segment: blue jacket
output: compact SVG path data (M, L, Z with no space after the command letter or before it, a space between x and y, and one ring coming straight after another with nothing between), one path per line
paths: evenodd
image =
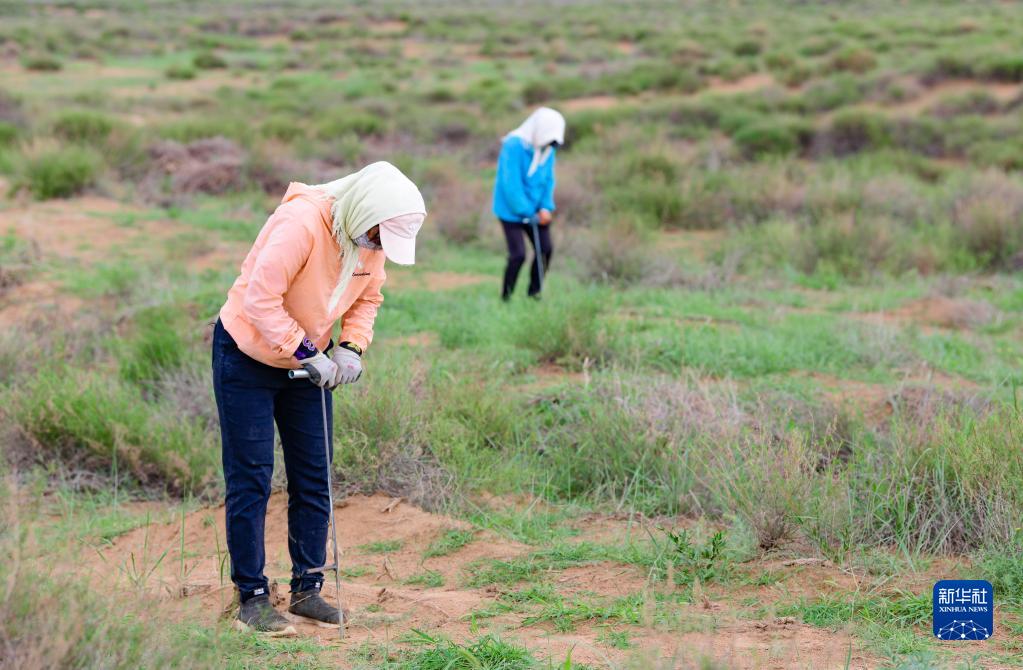
M540 209L555 210L554 196L556 148L545 163L539 166L531 177L527 175L533 156L534 149L531 145L517 137L509 137L503 141L498 163L493 201L493 212L501 221L526 223Z

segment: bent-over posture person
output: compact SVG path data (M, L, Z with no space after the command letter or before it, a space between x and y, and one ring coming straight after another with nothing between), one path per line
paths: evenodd
M517 128L504 137L499 155L493 201L493 212L502 224L508 248L508 254L502 289L502 300L510 299L525 258L524 237L533 246L534 256L528 293L530 297L538 298L542 287L543 274L550 263L552 251L549 225L552 221L554 212L555 164L556 148L564 143L565 125L564 117L554 109L543 107L536 110ZM541 249L536 248L537 237Z
M221 423L223 468L226 482L226 527L232 579L240 594L239 622L260 632L285 633L290 623L271 606L264 568L264 525L274 461L274 423L280 435L288 484L288 543L292 566L290 613L318 622L340 625L343 614L319 596L324 574L311 571L325 566L329 511L327 469L320 391L356 381L362 376L362 354L372 341L374 320L382 300L385 257L403 265L414 263L415 239L427 211L419 189L393 165L380 161L342 179L316 186L291 183L281 204L263 226L231 289L215 326L212 349L213 383ZM306 369L312 382L288 379L288 369ZM339 343L335 346L330 334L339 318L341 322ZM332 430L331 396L327 394L328 438Z

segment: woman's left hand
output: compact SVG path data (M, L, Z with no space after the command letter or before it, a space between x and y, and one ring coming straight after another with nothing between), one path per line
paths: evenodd
M553 218L552 212L546 209L540 209L538 212L538 221L540 225L547 225L551 223Z
M332 352L331 358L338 367L338 375L335 377L336 385L353 383L358 380L361 376L363 369L360 355L352 350L339 346Z

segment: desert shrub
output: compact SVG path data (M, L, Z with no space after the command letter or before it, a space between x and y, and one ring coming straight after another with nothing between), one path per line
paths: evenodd
M40 54L26 57L22 62L23 66L28 70L40 72L49 72L58 71L63 68L63 62L57 57L47 54Z
M272 117L266 120L260 127L260 132L262 136L290 143L306 136L306 126L300 122L288 116L281 115Z
M198 193L219 194L243 189L248 183L247 154L238 144L224 137L211 137L184 144L172 141L157 142L148 147L149 158L147 171L139 182L139 189L147 198L168 204L178 197Z
M736 56L745 57L750 57L759 55L763 48L762 44L759 41L748 39L739 42L732 47L732 51Z
M228 118L205 117L207 118L188 118L164 123L157 127L157 133L159 137L184 143L205 139L219 137L225 137L240 141L245 141L250 137L251 129L248 124L243 124Z
M895 414L890 435L882 438L877 445L854 456L847 481L852 502L849 534L857 541L900 547L912 551L954 552L981 548L991 541L1008 542L1014 535L1023 501L1017 484L1023 464L1013 446L1020 439L1018 418L1011 407L1004 407L986 415L967 408L941 410L926 420Z
M811 37L800 47L799 51L802 55L811 57L824 55L840 47L842 43L840 39L834 36L828 35L816 36Z
M6 121L0 120L0 148L11 146L17 142L20 136L20 129L15 125Z
M768 69L775 71L781 71L794 67L798 60L797 57L791 53L786 51L774 51L765 55L764 62Z
M192 62L193 66L198 69L220 69L228 67L225 59L219 55L211 51L204 51L195 55Z
M71 142L79 142L89 144L102 144L110 135L114 127L114 121L103 113L84 110L74 110L65 112L56 117L52 125L54 134L64 140Z
M582 289L569 293L547 296L533 309L531 318L521 320L514 324L509 337L513 344L532 351L540 361L555 362L571 366L580 366L587 358L591 361L602 361L609 353L600 318L606 307L606 295L599 291Z
M1012 141L998 140L985 140L972 145L967 152L967 156L972 162L984 167L996 167L1008 171L1014 171L1023 170L1023 140L1016 139Z
M981 76L991 80L1012 83L1023 82L1023 56L1015 54L1005 54L1007 55L992 56L982 62L979 68Z
M457 97L453 90L445 86L438 86L426 92L423 96L425 101L434 104L441 104L453 102L457 100Z
M519 103L519 97L517 91L513 90L504 79L492 77L486 77L470 83L463 95L464 100L476 103L487 113L495 113L508 111L516 107Z
M976 90L962 95L945 97L929 109L929 113L939 117L949 117L967 114L976 114L985 115L997 113L1001 106L998 100L989 92L982 90Z
M952 204L952 215L961 243L987 265L997 267L1003 265L1023 248L1023 226L1019 225L1023 217L1023 184L1018 180L996 172L990 172L969 178L960 186Z
M670 182L663 179L645 179L638 175L624 181L612 183L605 187L604 196L617 216L640 222L640 226L647 223L670 227L677 227L682 225L684 209L684 193L674 181Z
M637 226L623 217L613 217L574 233L568 252L579 259L584 279L621 284L636 283L647 278L651 271L653 250Z
M196 76L196 72L194 68L188 65L174 64L167 67L164 71L164 75L167 79L176 80L193 80Z
M670 426L664 426L651 417L664 416L661 412L643 416L638 408L647 407L646 394L630 385L604 382L586 390L578 389L560 396L557 403L546 403L542 408L542 417L549 426L544 439L543 468L549 478L552 496L563 499L587 499L600 502L623 500L627 496L631 508L649 514L678 513L688 491L693 485L689 460L690 450L682 447L682 436L673 434Z
M46 449L38 454L41 463L50 458L60 458L73 466L99 470L111 470L144 484L161 486L178 493L204 493L213 487L219 467L219 457L213 447L216 438L198 422L184 420L171 409L160 404L143 401L136 386L124 383L96 371L62 368L60 375L55 375L51 367L15 391L5 391L3 397L9 414L21 430Z
M822 112L832 110L853 104L862 100L865 94L863 84L853 76L848 74L842 74L811 83L801 95L796 97L788 104L795 111Z
M522 93L523 101L529 105L534 105L551 99L554 95L554 89L548 80L534 80L526 84L523 88Z
M883 115L860 110L850 109L837 112L821 139L825 152L837 155L846 155L863 151L880 149L891 144L891 129L889 120Z
M828 62L828 69L833 72L849 72L857 74L863 74L875 68L877 64L876 59L870 51L862 48L846 48L833 55Z
M895 146L918 155L937 157L945 155L948 151L946 130L943 124L933 119L925 117L895 119L890 126L891 142Z
M924 80L929 83L934 83L941 80L956 78L970 78L974 76L976 59L969 54L961 53L942 53L935 58L925 71Z
M753 123L739 129L733 136L733 140L747 158L755 159L767 156L792 154L809 146L812 136L812 129L808 124L799 121L771 119Z
M662 64L642 62L627 70L608 74L602 77L599 86L603 89L621 95L635 95L649 90L660 91L670 90L691 93L702 87L703 83L701 78L690 70L673 64Z
M56 198L65 198L77 194L94 183L100 169L101 162L98 156L89 149L74 146L45 152L25 159L19 181L27 187L34 197L41 200Z
M353 110L339 112L320 121L316 127L316 135L323 139L332 139L351 134L359 136L376 136L384 134L386 130L386 121L379 116L366 112Z
M814 74L813 69L806 63L799 62L792 66L775 72L776 77L783 85L793 88L798 87L804 84L812 78Z

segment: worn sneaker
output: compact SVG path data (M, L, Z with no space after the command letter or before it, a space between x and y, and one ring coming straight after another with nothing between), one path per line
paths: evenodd
M298 633L288 620L274 609L270 603L269 595L260 595L252 598L241 604L236 627L245 630L251 630L274 637L294 636Z
M297 618L302 619L323 627L337 628L345 618L344 613L325 601L317 589L308 590L291 594L291 601L288 611Z

